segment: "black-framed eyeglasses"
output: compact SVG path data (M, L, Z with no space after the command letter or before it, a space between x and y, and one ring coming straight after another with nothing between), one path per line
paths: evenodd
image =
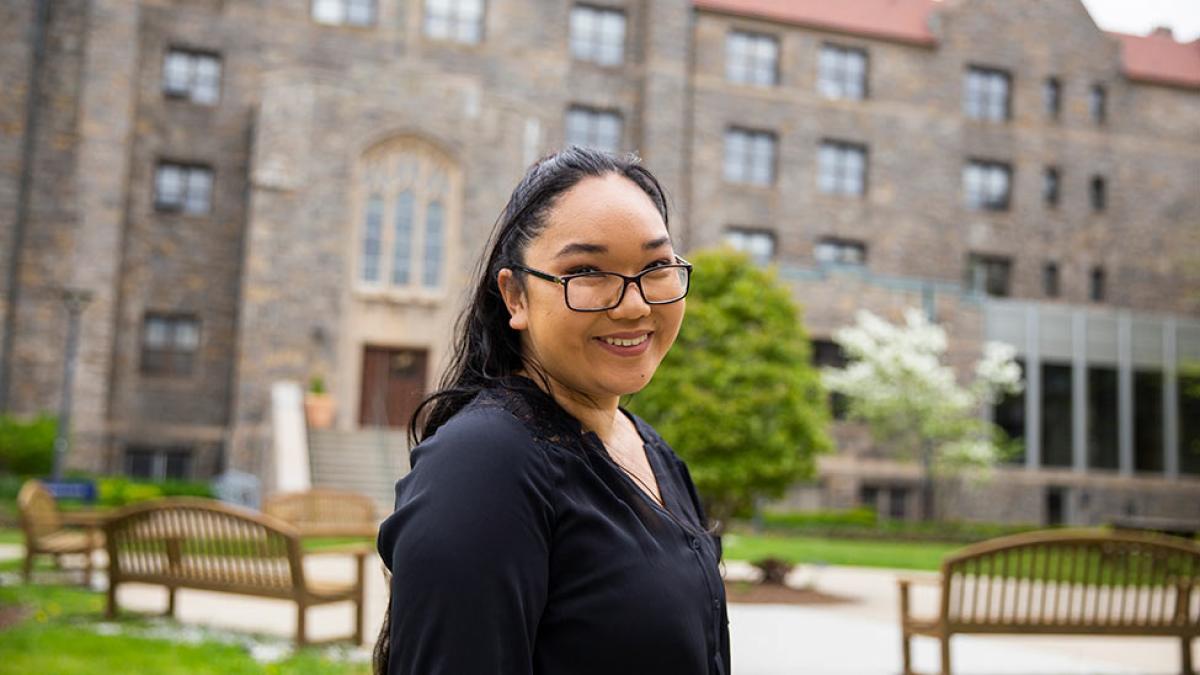
M688 293L693 265L679 256L674 256L677 263L650 267L635 275L629 276L613 272L596 271L558 276L517 264L508 265L512 268L523 271L541 279L563 285L565 303L569 309L582 312L594 312L610 310L620 305L630 283L635 283L647 304L655 305L670 304L683 299Z

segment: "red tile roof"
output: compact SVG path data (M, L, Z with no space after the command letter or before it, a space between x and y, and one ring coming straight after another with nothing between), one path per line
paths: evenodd
M937 41L928 28L927 16L940 3L934 0L694 0L694 5L699 9L747 16L879 38L933 46Z
M938 0L693 0L694 6L701 10L753 17L814 28L933 47L937 40L928 27L930 14L943 3ZM1115 33L1107 33L1120 42L1124 72L1131 80L1200 89L1200 39L1189 43L1177 43L1167 31L1157 31L1146 37Z
M1122 49L1123 70L1130 79L1200 89L1200 39L1187 43L1177 43L1167 31L1157 31L1146 37L1116 33L1109 33L1120 41Z

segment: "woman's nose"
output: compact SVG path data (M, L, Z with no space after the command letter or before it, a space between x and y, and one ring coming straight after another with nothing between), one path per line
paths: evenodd
M650 312L650 306L646 301L637 283L633 282L629 282L626 287L624 295L620 303L609 312L615 317L619 317L634 318L644 316Z

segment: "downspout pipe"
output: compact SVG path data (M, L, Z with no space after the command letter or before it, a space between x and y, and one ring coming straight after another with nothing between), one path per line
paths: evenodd
M35 19L32 25L32 56L29 69L24 131L22 143L22 161L15 212L12 243L8 261L6 303L4 329L0 341L0 413L8 412L11 404L9 397L12 375L12 363L15 338L20 277L19 273L23 246L29 215L40 104L40 76L45 60L47 27L49 18L50 0L36 0Z

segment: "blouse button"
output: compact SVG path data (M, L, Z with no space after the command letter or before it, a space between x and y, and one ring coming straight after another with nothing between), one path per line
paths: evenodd
M698 538L694 537L691 540L691 547L696 550L700 550L700 542Z
M718 597L714 597L713 599L713 603L714 609L719 610L721 606L721 603L719 598Z

